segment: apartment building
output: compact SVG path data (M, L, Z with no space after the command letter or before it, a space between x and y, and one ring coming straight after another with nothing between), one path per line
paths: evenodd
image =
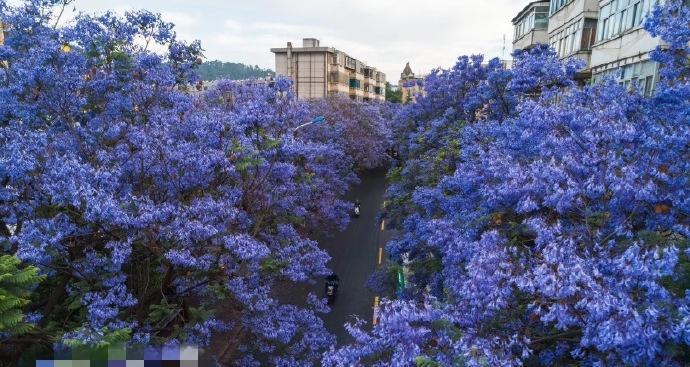
M527 50L538 44L549 44L548 27L549 7L550 5L548 0L543 0L539 1L533 1L526 5L524 9L520 11L516 17L511 20L514 27L513 46L513 50L523 49Z
M651 36L643 27L644 21L659 0L599 0L600 9L595 43L593 47L590 66L594 81L599 81L606 77L613 77L626 86L636 85L647 95L651 95L658 78L658 66L656 62L650 60L650 52L660 46L662 41Z
M599 11L599 0L550 0L548 27L549 44L558 54L561 59L572 58L577 58L583 61L585 65L576 78L582 81L588 81L591 77L590 67L592 48L595 42Z
M402 102L407 103L414 102L417 95L424 93L424 76L416 76L412 70L408 61L402 73L398 84L402 91L401 96Z
M304 38L302 47L293 47L289 41L286 48L272 48L271 52L275 53L276 67L276 75L289 77L293 80L295 93L299 99L317 99L337 95L346 95L355 100L362 101L385 101L385 93L386 75L375 68L364 63L333 47L321 47L319 39L309 38Z
M659 78L659 65L650 58L651 52L664 44L662 40L651 36L644 28L644 21L657 4L663 4L664 0L549 0L548 36L550 46L557 51L561 58L577 57L585 61L586 66L579 75L580 79L598 82L607 78L613 78L623 85L630 87L635 86L647 96L652 95ZM533 47L532 40L540 36L528 34L537 31L536 21L530 20L531 12L537 13L545 1L537 1L528 4L512 21L515 27L514 49ZM690 6L690 0L685 0L685 5Z

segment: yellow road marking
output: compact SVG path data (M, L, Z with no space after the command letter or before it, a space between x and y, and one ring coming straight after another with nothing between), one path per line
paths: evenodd
M377 325L378 321L378 317L380 301L379 296L376 296L374 299L374 308L373 321L373 325Z
M381 223L381 231L384 231L385 229L385 220L382 220Z
M382 263L383 249L382 247L379 248L378 257L378 264L380 265Z

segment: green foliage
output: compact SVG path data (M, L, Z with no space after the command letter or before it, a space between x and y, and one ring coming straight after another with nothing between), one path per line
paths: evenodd
M397 90L393 90L392 85L388 82L386 82L386 101L393 103L402 103L402 91L399 87Z
M4 255L0 257L0 331L14 335L19 335L24 334L32 330L33 326L23 321L24 317L22 310L23 307L30 303L29 299L32 293L34 286L43 280L44 276L38 276L38 268L31 266L20 268L21 262L18 258L8 255Z
M269 258L267 259L262 261L260 266L260 270L264 273L275 274L279 274L281 270L285 268L286 264L285 263L275 259L276 258Z
M148 320L155 324L159 324L162 322L167 322L170 318L175 316L179 311L179 307L174 304L169 304L165 301L161 301L161 304L153 304L149 307L149 311Z
M269 69L263 69L258 66L247 65L240 63L224 62L215 60L213 61L205 62L198 67L198 72L202 80L209 81L223 79L240 80L261 78L274 75L273 71Z
M428 358L426 357L420 356L416 358L415 359L415 363L416 367L439 367L439 364Z
M76 339L64 339L64 345L71 348L78 348L87 346L91 349L96 349L113 345L120 345L129 342L131 339L131 334L132 332L130 328L125 328L112 331L105 327L100 330L104 336L101 341L94 345L86 345L83 341Z

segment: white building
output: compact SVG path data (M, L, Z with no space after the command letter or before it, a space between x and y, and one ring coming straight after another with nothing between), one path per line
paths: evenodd
M550 0L530 2L512 21L515 28L514 49L528 49L543 39L543 23L537 24L538 14L543 11L542 7L548 4L548 43L558 54L561 59L576 57L586 64L577 77L581 82L600 81L607 77L612 77L623 85L630 86L635 85L647 95L651 95L658 80L658 65L650 59L650 53L663 43L660 39L652 37L643 27L644 21L656 4L661 4L665 0ZM690 0L685 0L686 5L690 6Z
M628 85L635 83L647 95L651 95L658 78L658 64L650 60L650 52L661 44L661 39L653 38L643 27L644 21L658 0L599 0L600 9L596 42L593 48L591 60L591 69L595 82L607 76L611 76L617 79L621 84Z
M549 21L548 29L549 39L549 44L558 54L560 59L576 57L586 64L579 74L578 79L585 81L589 79L590 75L589 69L591 60L592 46L595 40L599 9L599 0L550 0Z
M332 47L322 47L318 39L304 38L302 47L294 47L290 41L285 48L272 48L271 52L275 53L276 69L276 75L290 77L293 81L296 94L299 99L316 99L336 95L344 95L359 101L385 101L385 94L386 74Z
M538 44L548 44L549 40L548 34L549 0L531 1L524 7L512 21L514 27L513 46L513 50L524 49L529 49Z

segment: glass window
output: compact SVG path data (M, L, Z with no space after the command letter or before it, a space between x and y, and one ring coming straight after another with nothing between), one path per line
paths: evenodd
M652 1L656 2L659 0L615 0L601 8L599 19L599 31L597 34L597 41L602 41L616 36L628 30L639 26L643 23L644 19L649 13L651 7Z
M637 25L641 25L643 21L645 12L645 4L650 0L642 0L639 5L638 9L639 9L637 17L637 21L636 23Z
M605 19L606 17L607 19L610 14L611 6L611 4L608 4L603 7L602 6L601 13L601 17Z
M550 5L550 13L553 14L555 13L573 0L551 0Z
M576 49L575 48L575 43L577 34L575 34L570 36L570 39L568 53L569 54L573 53Z
M613 16L613 24L609 33L610 36L617 34L620 26L620 18L617 13L616 15Z
M646 96L651 96L654 90L656 77L658 66L656 62L648 60L605 71L593 76L593 81L598 82L608 77L613 77L621 85L626 85L631 91L634 86Z
M654 82L654 78L653 76L649 76L645 78L644 85L644 95L649 97L650 96L652 95L653 86Z

